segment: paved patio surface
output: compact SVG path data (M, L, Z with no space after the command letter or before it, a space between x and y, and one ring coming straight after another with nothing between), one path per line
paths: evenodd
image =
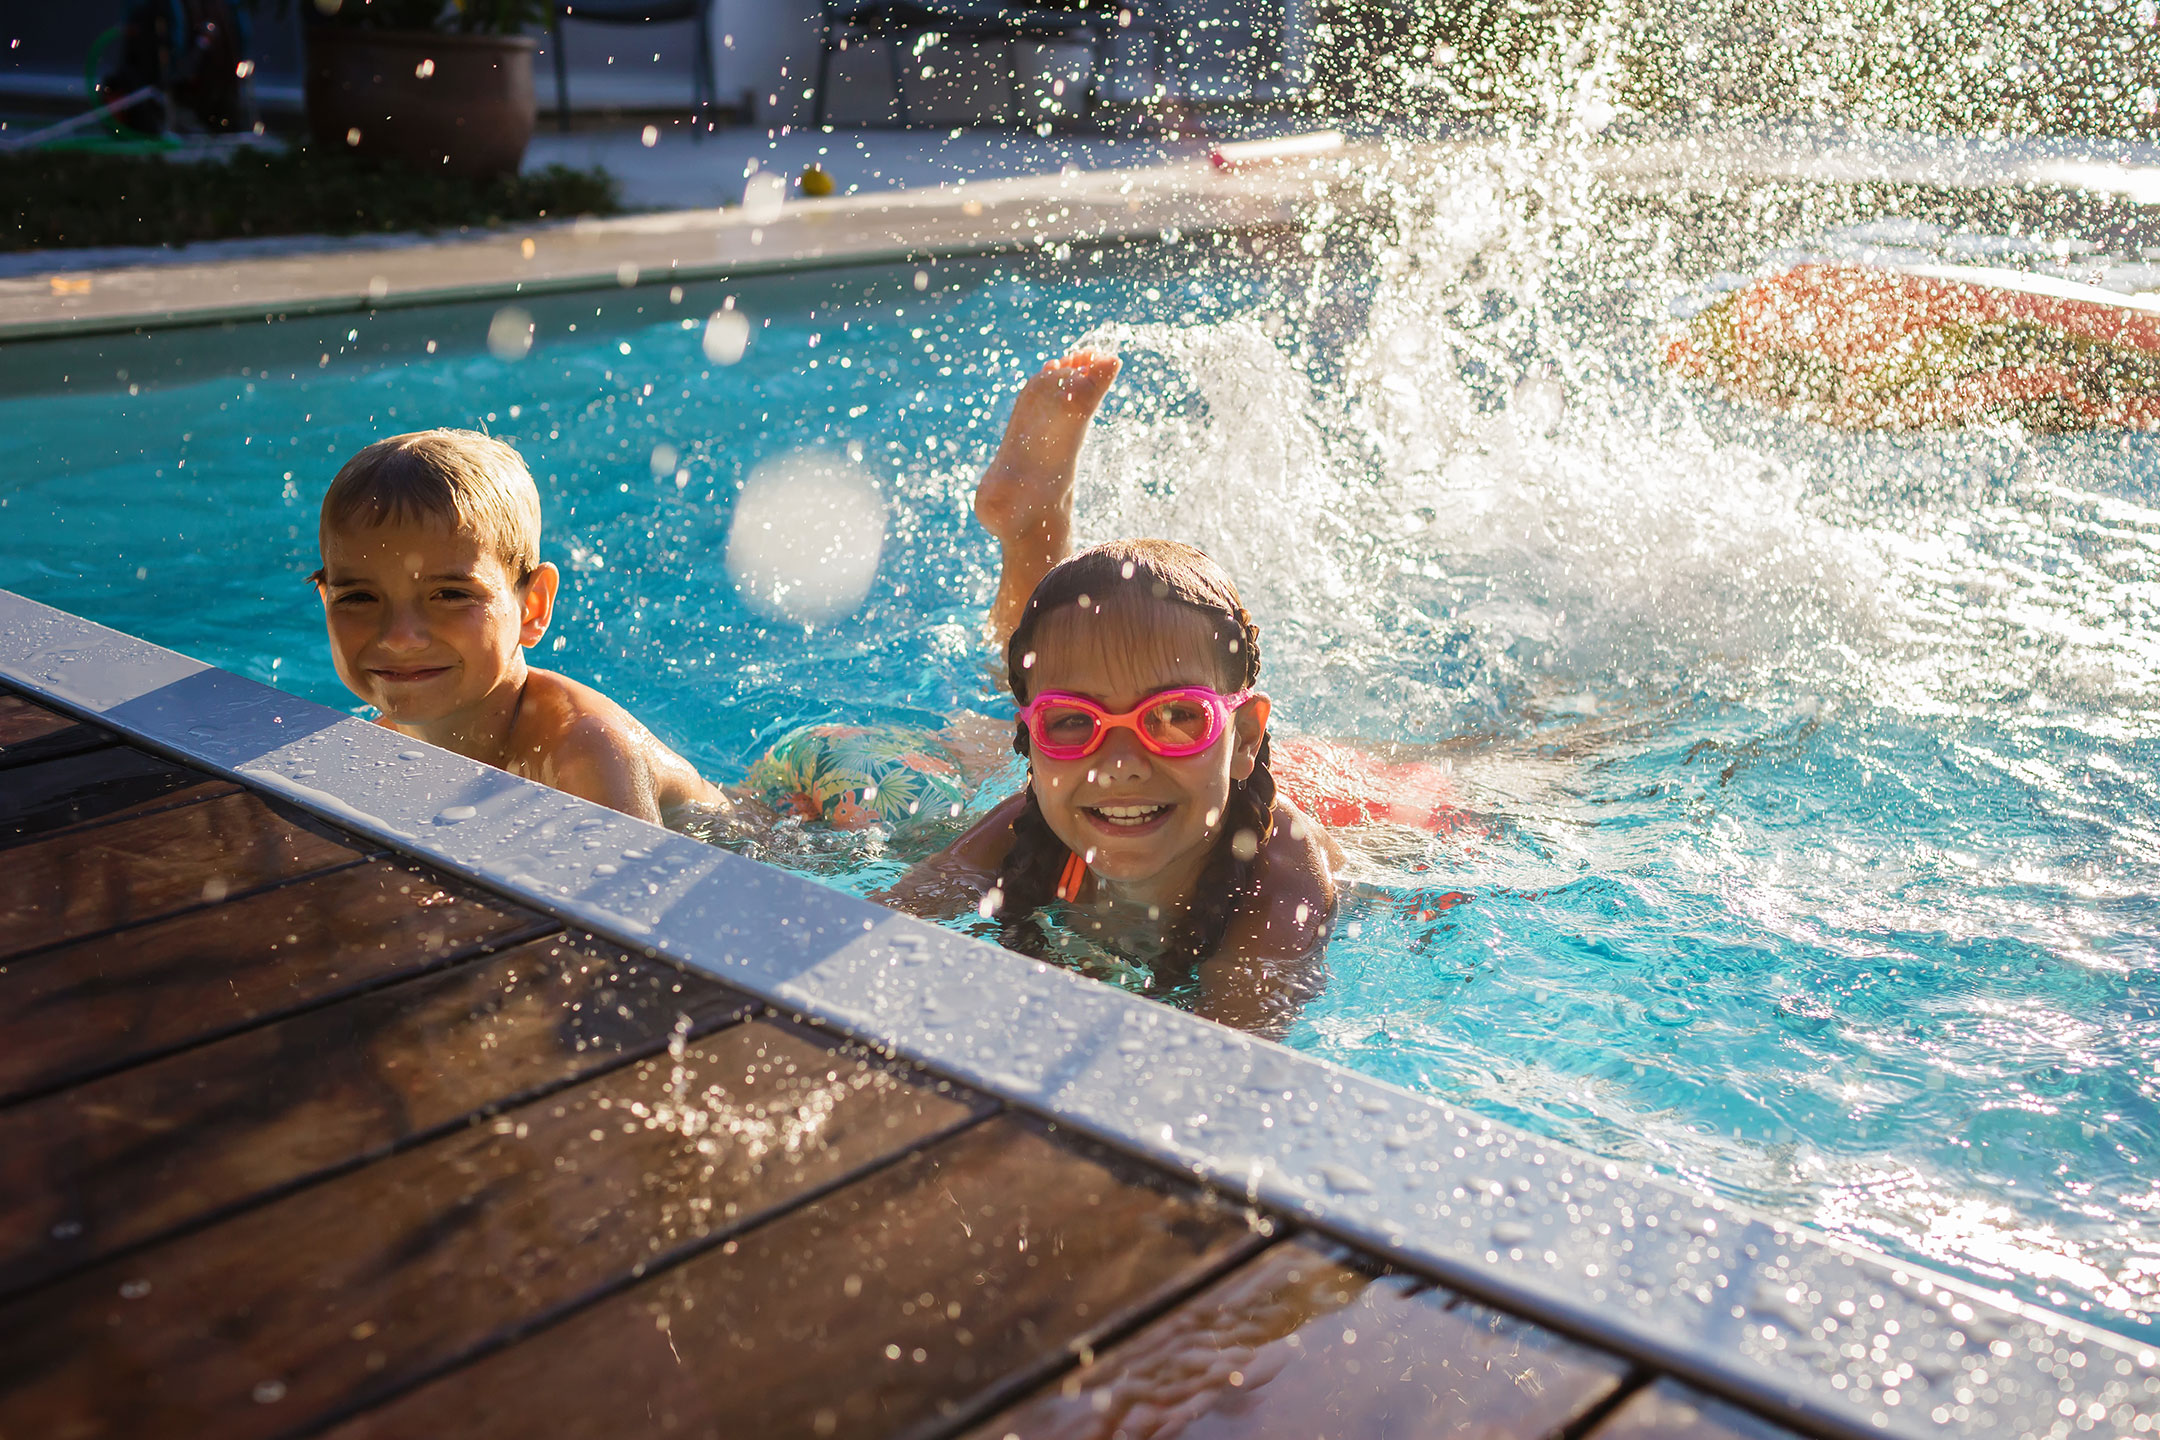
M655 144L644 145L641 125L578 130L564 134L544 124L527 155L527 170L558 162L580 168L602 166L620 180L624 204L635 209L672 209L737 203L752 168L795 176L813 162L833 175L838 195L958 184L1079 169L1091 171L1130 168L1204 157L1209 142L1201 138L1168 139L992 130L794 130L782 135L762 128L732 128L698 136L682 125L653 125Z
M659 212L618 218L512 227L478 236L390 247L304 246L246 257L195 246L162 264L0 278L0 341L468 300L522 296L613 285L668 284L825 264L869 263L1155 238L1201 227L1237 229L1291 223L1359 163L1347 154L1228 173L1195 158L1130 170L1078 170L927 188Z
M644 122L560 132L543 121L526 165L604 166L621 181L625 204L647 213L573 227L546 223L481 233L263 237L175 247L90 248L0 254L0 339L52 332L55 322L136 312L146 319L250 305L255 295L274 297L260 310L369 297L374 280L389 281L391 294L443 287L401 284L400 273L492 273L510 291L527 282L558 286L620 268L718 263L725 257L656 254L645 240L617 248L620 237L750 231L737 208L752 173L797 177L813 161L833 175L837 193L828 201L790 203L789 218L831 227L839 216L923 216L947 210L969 219L968 204L1001 207L994 232L1012 238L1017 205L1052 211L1066 199L1114 190L1121 209L1139 192L1156 227L1262 222L1255 215L1220 209L1235 192L1280 188L1281 174L1224 178L1208 170L1209 138L981 130L846 129L783 131L737 127L693 138L687 123L655 121L649 146ZM2069 189L2144 205L2160 203L2160 145L2036 137L1972 138L1790 131L1712 133L1601 142L1589 154L1607 183L1643 190L1786 179L1827 183L1885 182L1957 189ZM1361 161L1392 153L1429 164L1492 142L1467 134L1421 145L1355 147ZM1311 128L1320 122L1289 113L1238 120L1211 114L1206 123L1233 139ZM970 244L965 234L918 232L911 222L857 258L890 258L930 242ZM832 247L791 251L777 232L758 253L736 258L759 265L826 256ZM1037 221L1037 240L1138 234L1129 224L1101 230ZM579 261L534 266L500 264L506 246L524 262L564 254L561 233L574 228ZM1301 173L1295 198L1311 199L1311 177ZM126 299L114 305L82 298L91 292ZM161 282L145 272L175 267ZM522 255L526 238L543 254Z
M1211 141L1196 133L1176 139L1079 133L1040 136L1030 131L861 129L797 130L733 127L694 137L687 123L657 119L560 131L543 115L524 164L528 172L553 164L605 168L620 181L623 204L632 211L711 209L739 204L749 175L768 171L793 178L814 162L834 177L837 196L961 185L1068 171L1110 171L1204 159ZM0 253L0 278L144 266L228 262L333 250L383 251L458 240L458 234L305 235L250 238L174 247L105 247ZM1271 121L1242 121L1234 135L1277 133L1309 123L1279 116ZM253 139L215 141L176 158L207 158Z

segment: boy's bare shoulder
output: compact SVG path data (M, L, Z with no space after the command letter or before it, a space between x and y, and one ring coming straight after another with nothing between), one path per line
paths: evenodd
M510 745L512 769L540 782L642 818L657 819L666 798L655 751L663 749L629 713L598 690L552 672L532 668L528 675Z
M530 668L518 726L517 747L536 762L530 777L642 818L665 822L686 813L685 807L733 808L727 794L701 777L695 767L663 743L623 707L593 687L552 672Z
M597 689L563 675L534 667L529 669L518 723L521 730L531 722L543 732L591 745L612 739L619 743L641 740L648 732L628 711Z

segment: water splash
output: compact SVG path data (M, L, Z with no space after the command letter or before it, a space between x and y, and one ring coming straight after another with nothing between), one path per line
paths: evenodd
M2142 1236L2160 1117L2148 1066L2160 927L2139 916L2160 892L2160 836L2150 821L2160 757L2160 450L2143 435L2049 436L2006 425L1906 436L1835 433L1688 390L1654 363L1662 330L1748 268L1919 247L2140 284L2143 260L2080 240L1865 215L1866 196L1796 201L1806 183L1746 182L1720 203L1773 217L1740 246L1610 181L1599 132L1628 101L1612 56L1631 32L1616 20L1552 38L1497 138L1466 153L1401 145L1359 178L1381 216L1318 215L1280 311L1106 330L1155 398L1112 413L1082 475L1090 534L1162 532L1223 556L1269 629L1270 685L1294 727L1444 745L1470 798L1494 817L1478 835L1366 849L1332 986L1292 1042L1616 1156L1646 1160L1758 1204L2136 1328L2160 1298L2153 1244ZM1203 283L1233 284L1241 258L1215 255Z

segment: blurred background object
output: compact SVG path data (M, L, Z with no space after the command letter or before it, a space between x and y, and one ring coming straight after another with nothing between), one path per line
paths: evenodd
M284 0L278 10L308 15L304 97L310 138L315 150L335 154L341 146L360 158L480 180L518 172L532 135L536 112L533 77L535 41L523 32L547 14L546 0L463 0L445 7L441 0L312 0L304 9Z
M551 5L548 33L556 84L556 116L562 130L570 126L569 71L563 39L563 21L617 26L688 23L692 26L689 62L693 85L693 102L701 129L715 125L719 102L712 43L712 16L716 0L578 0L575 4L557 0Z
M815 125L822 104L835 124L1064 125L1088 121L1091 106L1136 107L1172 102L1243 107L1295 103L1309 91L1308 58L1328 8L1306 0L1042 0L1023 6L980 0L867 4L812 0L572 0L531 6L521 25L560 80L548 112L559 123L611 123L629 116L680 115L691 108L709 124ZM15 5L0 27L0 112L61 115L81 107L83 58L100 33L123 22L126 0L85 0L80 5ZM273 129L297 119L303 107L303 29L305 6L262 6L252 39L255 95ZM1423 33L1413 6L1379 3L1352 28L1383 35ZM978 77L981 93L952 98L939 61ZM347 0L351 5L391 8L392 0ZM922 98L902 113L910 80ZM820 88L829 40L830 75Z

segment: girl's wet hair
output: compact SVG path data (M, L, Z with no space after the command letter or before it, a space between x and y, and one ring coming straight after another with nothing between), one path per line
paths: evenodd
M1249 689L1257 682L1261 657L1259 634L1227 573L1204 552L1184 543L1155 539L1112 541L1075 555L1053 568L1036 587L1006 648L1010 690L1023 706L1028 700L1039 630L1048 617L1084 606L1092 613L1131 613L1156 603L1186 607L1208 621L1225 691ZM1239 902L1251 892L1258 853L1272 836L1276 787L1270 768L1270 742L1263 734L1254 770L1246 780L1233 780L1214 844L1185 915L1169 936L1167 958L1194 963L1214 953ZM1042 954L1046 940L1033 917L1055 897L1058 879L1070 852L1044 820L1030 778L1023 810L1013 823L1014 841L996 884L1002 896L1003 944L1026 953ZM1016 726L1014 750L1031 759L1026 726ZM1239 857L1239 835L1250 835L1248 855Z

